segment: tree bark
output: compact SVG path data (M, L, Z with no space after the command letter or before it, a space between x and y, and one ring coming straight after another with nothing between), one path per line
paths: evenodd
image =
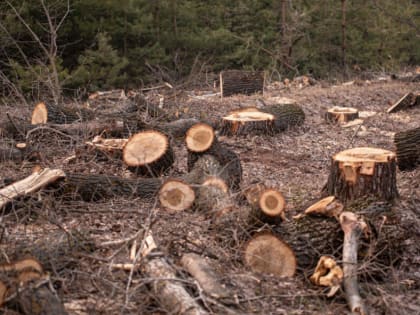
M397 163L400 170L411 170L417 167L420 163L420 127L396 133L394 137L394 142L396 146Z
M259 92L263 93L264 85L264 72L254 72L235 70L230 70L228 71L222 71L220 74L220 80L221 96L225 97L237 94L241 94L250 95Z
M417 96L412 93L406 93L405 95L394 104L387 110L387 113L393 113L401 110L405 110L411 107L418 105L418 94Z
M94 111L84 108L74 108L59 106L54 106L47 104L41 102L36 105L32 113L31 122L33 125L49 123L63 124L67 124L72 123L78 121L83 121L92 120L94 117Z
M302 125L305 119L305 115L304 112L300 106L293 104L282 104L278 105L274 105L263 107L262 111L274 115L274 126L273 130L275 133L284 131L288 129L293 126L298 126Z

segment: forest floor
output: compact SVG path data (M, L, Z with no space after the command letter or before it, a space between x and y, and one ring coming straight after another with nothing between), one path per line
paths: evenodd
M312 285L308 279L311 271L299 271L295 277L283 279L271 275L251 273L242 261L242 242L219 242L218 231L212 230L208 218L198 212L188 211L172 213L162 208L156 200L120 197L92 202L76 200L56 200L46 194L38 194L31 199L18 202L2 214L0 220L2 260L16 256L17 248L34 246L39 240L53 238L56 232L80 230L94 242L91 251L85 254L67 253L62 257L51 257L59 264L66 260L65 268L49 270L53 284L70 314L170 314L171 310L162 309L149 289L153 279L144 278L140 270L130 272L112 269L110 264L127 261L131 242L105 246L106 242L129 238L145 228L150 228L161 252L179 272L179 276L187 288L210 313L225 314L229 310L236 314L347 314L348 308L342 290L332 298L326 298L325 289ZM395 151L393 135L397 132L420 126L420 107L387 115L386 110L405 93L420 90L419 83L404 83L395 81L379 82L372 81L361 85L333 85L281 88L274 84L270 84L263 95L244 96L240 95L221 99L219 95L199 97L215 91L184 91L172 104L164 105L163 109L177 111L181 117L192 117L209 120L218 120L232 110L242 107L262 105L261 100L268 106L277 102L279 97L293 98L303 108L306 118L304 124L273 136L251 134L239 137L219 137L220 141L239 155L243 169L242 189L257 181L282 192L287 202L287 219L301 212L312 202L320 199L322 188L327 180L332 156L339 151L354 147L376 147ZM361 277L361 293L372 314L420 314L420 168L410 171L397 173L397 182L400 198L392 205L396 209L404 209L412 233L405 243L407 255L416 255L417 266L405 266L405 256L383 270L384 276L380 279ZM193 279L179 265L181 255L190 252L198 253L209 257L222 282L235 296L235 305L224 306L202 295ZM42 166L76 172L108 174L126 176L128 171L121 163L86 161L64 162L74 151L74 144L57 140L44 144ZM348 106L357 108L362 113L364 124L345 128L339 125L327 124L324 119L325 110L333 106ZM27 163L4 162L0 166L0 184L9 178L20 179L30 174L33 164ZM181 138L173 142L176 160L171 176L187 172L187 151ZM14 106L4 106L0 111L29 118L31 109ZM366 262L363 268L370 269Z

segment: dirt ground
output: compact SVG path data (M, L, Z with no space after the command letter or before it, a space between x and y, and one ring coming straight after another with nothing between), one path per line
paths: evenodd
M244 266L242 259L243 242L221 240L224 231L212 230L209 219L200 213L189 211L171 213L160 207L158 201L116 196L112 199L89 202L54 197L47 191L16 202L2 212L0 220L2 263L15 256L22 247L35 248L38 241L53 245L60 231L79 231L91 240L90 250L61 253L52 249L48 251L52 262L49 271L54 288L64 303L69 314L171 314L171 310L162 309L149 289L154 280L142 276L141 269L131 272L112 269L110 264L128 261L131 241L109 244L110 241L124 240L145 229L151 230L161 252L178 272L183 284L210 313L219 314L301 314L347 314L348 308L342 291L332 298L327 298L325 289L312 285L308 279L309 272L298 272L295 277L283 279L270 275L253 273ZM237 96L220 99L219 95L201 97L214 91L186 91L164 106L165 110L178 111L181 117L191 117L208 120L218 120L230 111L241 107L269 105L277 102L279 97L293 98L303 109L306 116L304 124L273 136L252 134L239 137L219 137L220 141L239 155L243 169L242 189L257 181L281 191L287 202L287 216L289 220L312 202L320 199L321 191L328 177L331 157L339 151L354 147L376 147L395 151L393 135L397 132L420 126L420 107L387 115L386 110L405 93L420 90L419 84L393 81L381 82L372 81L357 85L317 85L305 87L280 88L275 84L270 84L263 95ZM393 266L383 268L384 276L380 280L361 277L361 293L372 314L420 314L420 167L414 170L405 172L398 171L397 182L400 198L391 207L404 211L404 224L412 229L411 236L404 243L406 254ZM97 173L127 176L128 170L120 163L75 160L71 164L64 161L75 152L76 142L57 137L54 141L50 139L42 146L43 156L41 166L85 173ZM199 290L195 281L179 265L181 254L192 252L209 257L222 282L235 296L233 305L224 305L209 298ZM363 124L345 128L324 122L324 112L332 106L348 106L357 108L361 113ZM30 174L33 163L4 162L0 166L0 183L4 186L8 179L20 179ZM172 142L177 159L169 177L185 173L187 152L182 138ZM1 108L2 116L7 112L14 116L29 117L31 109L17 106L5 106ZM369 262L361 262L361 268L369 269ZM14 306L6 305L5 313ZM233 231L242 227L230 226ZM81 142L87 139L76 139Z

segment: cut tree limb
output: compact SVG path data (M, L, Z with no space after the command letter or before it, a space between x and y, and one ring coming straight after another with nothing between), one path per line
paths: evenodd
M14 199L18 197L27 195L37 191L61 178L65 177L65 173L59 169L49 169L47 168L39 172L35 172L29 176L24 179L14 183L0 190L0 208L1 208Z
M398 111L407 109L414 106L418 105L418 101L419 95L416 95L412 93L406 93L405 95L394 104L387 110L387 113L393 113Z
M193 205L195 198L195 192L193 188L188 184L181 180L175 179L168 179L162 186L159 191L159 199L162 206L168 209L175 211L180 211L185 210L189 208Z
M355 148L343 151L335 155L332 159L330 173L326 187L326 191L329 195L333 195L343 202L370 195L380 199L391 200L398 197L398 192L396 184L396 157L393 152L381 149L361 147L363 148Z
M420 165L420 127L412 129L401 132L395 134L394 138L394 142L396 146L397 163L400 170L409 170L413 169L418 165Z
M76 121L83 121L90 120L94 118L94 114L91 110L84 108L75 108L56 106L48 105L42 102L40 102L34 107L31 118L31 124L34 125L49 123L65 124L72 123Z
M259 92L263 93L264 85L264 80L265 76L264 72L259 71L255 72L235 70L230 70L226 71L222 71L220 74L220 82L221 96L225 97L237 94L241 94L250 95Z
M124 146L123 153L123 161L127 164L129 169L134 172L141 175L158 176L162 174L170 168L174 162L174 154L170 145L168 137L164 134L158 131L152 130L140 132L131 137Z
M344 287L347 301L349 305L350 309L353 314L367 315L368 313L366 308L363 303L362 299L360 296L357 277L358 271L358 248L359 238L364 230L366 229L366 225L363 221L359 220L355 214L351 212L343 212L340 216L340 223L344 233L343 256Z
M356 108L346 107L341 107L335 106L335 107L328 109L328 110L325 115L325 118L327 122L334 123L339 122L337 123L342 123L346 122L359 118L359 113L357 109Z
M143 273L148 277L152 279L152 283L151 287L156 299L167 312L176 314L193 315L201 315L208 314L186 290L178 280L176 272L163 256L150 255L150 251L142 255L145 259L142 266ZM153 247L157 249L157 247L153 240L153 237L150 237L153 243ZM148 250L150 245L144 249Z

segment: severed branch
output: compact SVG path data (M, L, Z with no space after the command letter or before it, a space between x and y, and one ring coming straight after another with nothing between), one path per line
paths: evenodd
M358 244L359 238L363 232L367 229L367 225L352 212L343 212L340 216L340 221L341 227L344 232L343 259L344 285L345 295L352 314L366 315L368 314L367 310L360 296L357 275L357 262Z

